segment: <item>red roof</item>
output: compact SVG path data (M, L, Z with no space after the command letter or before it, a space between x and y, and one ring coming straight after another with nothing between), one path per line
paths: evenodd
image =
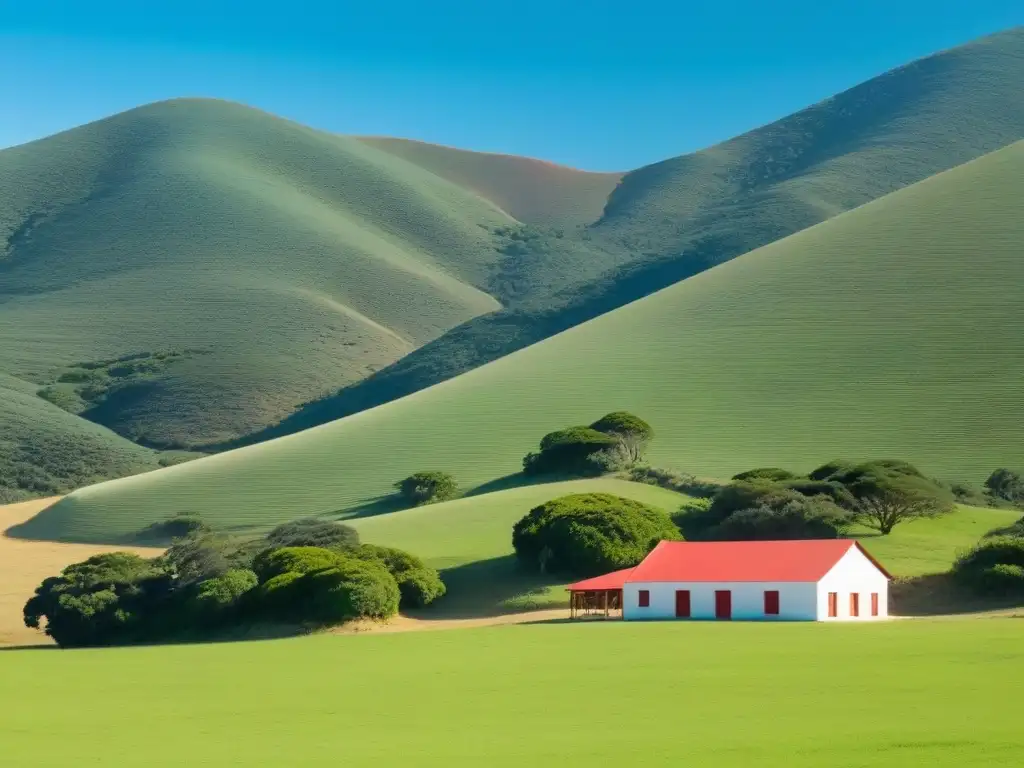
M743 541L737 542L680 542L662 541L628 576L628 582L818 582L853 547L860 549L883 574L892 577L857 541L846 539L834 540Z
M622 589L628 577L635 569L633 568L627 568L599 576L584 580L568 585L567 590L572 591L597 591Z

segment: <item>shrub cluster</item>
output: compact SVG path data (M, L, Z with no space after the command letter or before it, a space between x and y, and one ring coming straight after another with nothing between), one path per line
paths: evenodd
M126 552L100 555L66 568L60 575L44 580L24 608L25 625L38 628L45 616L47 634L64 647L110 645L207 635L241 623L284 622L307 624L339 623L357 618L388 618L400 609L426 606L446 593L439 574L414 556L400 550L359 543L357 533L349 527L325 521L303 520L276 527L266 538L244 541L201 528L175 541L163 556L148 560Z
M995 596L1024 596L1024 537L1012 535L986 539L956 560L953 570L954 576L962 583L983 594Z
M438 471L423 471L414 474L398 482L395 486L399 493L406 501L415 505L420 505L450 500L456 497L459 492L457 483L451 475Z
M803 477L780 468L760 468L737 474L730 483L719 490L706 508L685 508L674 518L687 538L720 539L834 538L845 534L852 522L861 522L887 534L899 523L910 519L941 514L952 509L954 504L952 491L936 481L926 478L912 465L902 461L882 460L856 464L838 461L829 462Z
M585 577L638 564L660 540L679 540L679 532L666 512L636 501L602 493L568 495L552 500L536 507L514 525L513 543L518 559L529 568L543 572L552 572Z
M664 468L652 467L644 465L633 467L629 473L629 479L633 481L658 486L700 498L711 498L724 486L718 483L699 479L694 475Z
M542 438L538 451L527 454L523 460L523 472L529 475L552 474L595 475L627 469L639 462L654 434L650 425L638 417L627 412L620 411L607 414L588 426L575 426L549 433Z

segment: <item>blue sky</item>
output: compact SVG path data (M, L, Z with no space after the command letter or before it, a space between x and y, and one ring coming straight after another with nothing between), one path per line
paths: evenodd
M240 101L317 127L342 133L396 135L481 150L524 154L593 170L627 169L706 146L777 118L912 59L1024 22L1024 4L1019 0L736 0L663 2L587 0L431 0L229 2L214 0L0 0L0 147L21 143L144 103L177 96L210 96Z

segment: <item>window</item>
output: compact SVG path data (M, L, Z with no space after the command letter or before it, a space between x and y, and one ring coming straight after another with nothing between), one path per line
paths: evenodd
M649 590L638 590L638 607L649 607L650 603L650 594Z
M765 615L779 615L780 611L780 593L777 591L764 591L764 611Z
M859 617L859 593L850 593L850 617Z
M837 617L838 613L838 593L830 592L828 595L828 617L833 618Z
M879 593L871 593L871 616L876 617L879 615Z

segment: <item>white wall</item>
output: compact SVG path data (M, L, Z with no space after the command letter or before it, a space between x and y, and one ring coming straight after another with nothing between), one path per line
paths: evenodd
M815 620L817 616L818 593L816 583L723 582L719 583L704 582L692 583L653 582L649 583L627 583L624 587L624 620L675 619L675 594L677 590L689 590L691 594L691 619L715 619L715 591L720 590L730 590L732 594L732 620ZM764 591L778 591L780 595L780 612L778 616L765 616L764 611ZM650 590L650 606L645 608L638 607L638 592L643 589Z
M852 547L817 585L817 618L823 621L835 621L878 620L888 617L888 579L858 548ZM830 592L838 593L838 615L832 619L828 615L828 596ZM850 593L857 593L859 597L859 616L855 618L850 615ZM877 617L871 616L871 593L879 594L879 611Z

